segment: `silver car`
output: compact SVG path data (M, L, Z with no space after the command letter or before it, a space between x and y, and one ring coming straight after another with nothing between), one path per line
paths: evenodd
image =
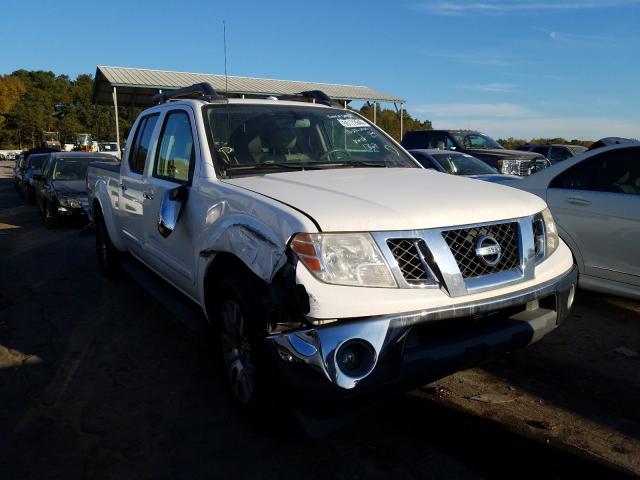
M640 300L640 141L601 148L573 157L510 185L531 192L546 200L557 223L560 236L571 248L579 269L579 285L585 289L604 292Z

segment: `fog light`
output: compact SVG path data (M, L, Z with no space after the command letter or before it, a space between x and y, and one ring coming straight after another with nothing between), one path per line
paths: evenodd
M567 308L570 310L574 301L576 288L575 284L572 284L570 288L569 293L567 299Z
M371 344L361 339L354 339L346 342L339 348L336 354L336 363L339 369L346 375L350 377L357 378L361 377L369 373L373 368L376 358L376 353Z

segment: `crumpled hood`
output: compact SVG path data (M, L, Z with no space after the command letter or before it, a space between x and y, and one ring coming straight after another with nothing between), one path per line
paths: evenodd
M87 196L87 189L86 182L82 180L69 180L65 181L59 180L55 180L53 184L54 189L60 194L67 196Z
M375 231L420 229L453 226L515 218L534 214L545 208L545 203L536 196L508 187L423 169L403 168L350 168L341 169L300 171L227 179L223 182L270 197L305 212L317 222L323 231Z

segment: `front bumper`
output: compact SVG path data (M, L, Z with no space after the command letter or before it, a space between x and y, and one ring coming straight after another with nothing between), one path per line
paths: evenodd
M269 336L266 340L276 356L288 381L294 389L311 398L330 397L345 397L386 386L404 383L426 383L531 344L556 328L568 315L577 283L577 270L575 266L566 273L550 281L510 294L447 308L427 309L415 312L347 320L326 326L299 330ZM353 340L369 343L375 353L370 368L356 376L348 375L338 366L337 353L340 347Z

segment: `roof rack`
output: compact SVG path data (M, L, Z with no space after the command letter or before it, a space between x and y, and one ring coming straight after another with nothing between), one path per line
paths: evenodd
M338 102L330 98L326 93L321 90L310 90L308 91L304 91L297 94L280 96L278 98L282 100L298 100L302 98L313 101L314 103L318 103L330 106L334 106L341 107L342 105Z
M208 101L225 99L226 97L217 93L211 84L204 82L189 86L160 93L153 96L153 101L159 104L164 103L172 99L185 98L200 98Z

